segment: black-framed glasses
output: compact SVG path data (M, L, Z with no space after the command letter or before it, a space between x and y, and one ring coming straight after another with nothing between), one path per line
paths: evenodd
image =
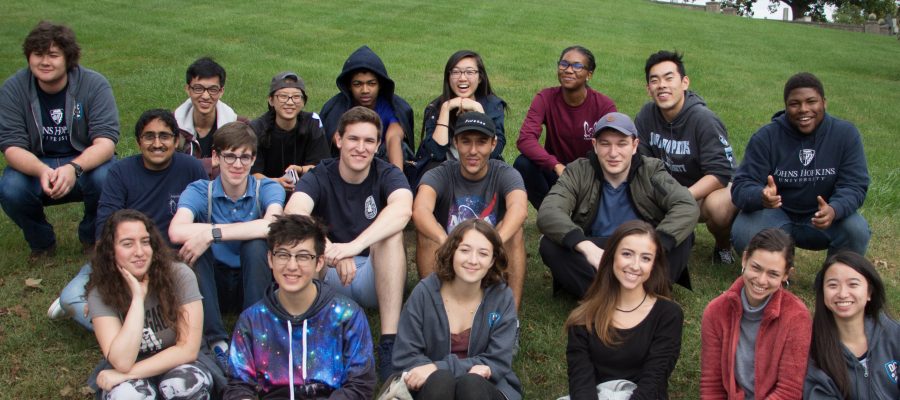
M245 165L250 165L253 159L253 156L249 154L244 154L239 156L233 153L221 153L220 156L226 164L232 165L238 160L240 160L241 164L247 166Z
M308 264L314 260L318 259L319 255L312 254L308 253L302 253L292 254L286 251L277 251L273 253L273 257L276 263L280 265L284 265L288 263L293 258L298 265L303 264Z
M585 65L579 62L571 63L565 60L560 60L558 63L558 68L561 70L565 70L571 66L573 70L573 71L578 72L584 69Z
M468 69L464 70L455 69L451 70L450 75L453 78L458 78L465 74L467 78L472 78L479 74L479 71L476 69Z
M303 99L302 95L298 94L293 95L283 94L276 94L275 97L279 102L283 103L287 103L289 101L287 100L292 100L294 104L299 104L302 99Z
M200 95L204 93L204 91L209 93L212 96L218 95L223 89L219 86L215 85L207 87L202 85L197 84L195 85L191 85L189 88L192 93Z
M164 143L173 141L175 137L175 134L171 132L145 132L140 135L140 139L143 143L148 144L152 144L158 139L159 141Z

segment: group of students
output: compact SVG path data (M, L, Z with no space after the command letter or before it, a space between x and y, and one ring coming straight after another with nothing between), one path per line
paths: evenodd
M697 220L705 221L716 242L714 261L732 263L731 243L741 256L742 276L704 311L701 398L801 397L808 353L811 357L805 397L897 398L898 323L886 316L883 283L863 255L869 239L868 225L857 212L865 197L868 177L860 136L853 125L825 114L824 88L810 73L795 74L784 87L785 110L752 137L737 173L724 125L689 88L680 54L664 51L651 55L644 67L650 101L634 119L618 112L611 99L587 85L597 65L592 52L578 45L564 49L557 63L560 86L540 91L531 104L516 143L522 153L511 166L503 162L506 103L493 92L481 56L465 49L452 55L445 66L442 94L427 106L416 153L412 108L396 94L383 62L365 45L350 55L336 81L339 91L318 114L302 111L308 99L304 80L291 71L272 78L265 114L250 122L219 100L225 91L225 70L210 58L200 58L187 69L185 90L189 98L173 112L157 108L143 113L134 127L140 154L115 161L119 119L110 87L102 75L78 65L79 48L69 27L41 21L24 41L23 52L30 65L5 82L0 92L0 144L8 163L0 184L3 210L22 228L35 261L54 254L56 238L42 211L45 205L85 200L85 215L78 232L90 260L47 311L52 319L71 317L95 333L105 358L90 379L102 398L373 398L377 374L384 383L394 371L413 398L519 399L524 391L511 366L518 347L518 319L526 262L524 228L528 201L537 209L541 257L552 273L555 287L582 299L565 323L571 399L585 399L626 390L634 398L667 398L667 382L679 355L684 313L670 295L673 282L690 287L687 265ZM829 249L829 257L816 281L817 302L813 325L803 303L781 287L791 274L794 241L802 248ZM416 228L419 282L403 306L406 265L403 230L411 218ZM375 345L362 307L379 309L380 344ZM241 313L233 332L224 327L222 311Z

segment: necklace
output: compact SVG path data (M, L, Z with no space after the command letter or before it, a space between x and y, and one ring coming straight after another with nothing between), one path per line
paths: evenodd
M636 310L641 307L644 303L648 296L648 293L645 292L645 295L642 300L637 306L632 309L628 310L624 310L620 308L616 307L616 310L625 313L630 313Z

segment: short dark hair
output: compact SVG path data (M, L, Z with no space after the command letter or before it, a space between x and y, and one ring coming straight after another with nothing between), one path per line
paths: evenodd
M437 251L434 269L436 275L441 281L446 282L452 281L456 276L453 266L454 255L467 232L474 230L486 237L493 247L493 264L481 282L481 287L485 288L497 283L506 281L507 275L508 260L502 239L492 225L478 218L472 218L458 224Z
M380 141L382 129L382 124L379 115L374 111L368 108L361 106L355 106L343 114L339 121L338 130L338 134L341 138L345 132L346 126L359 123L370 123L376 126L379 140Z
M588 49L582 46L578 45L574 45L566 48L561 52L558 61L562 61L565 54L569 52L574 50L580 53L587 58L588 64L584 67L590 72L595 72L596 64L594 54Z
M677 67L677 69L682 78L686 76L685 68L682 60L683 54L676 51L672 52L665 50L662 50L650 55L645 64L645 79L649 84L649 79L650 69L656 65L665 62L673 62Z
M186 72L186 84L190 84L194 78L198 78L202 79L209 78L218 77L220 86L224 87L226 79L226 71L222 66L209 57L201 57L193 62L188 68Z
M746 256L750 257L754 251L761 249L771 252L779 252L784 256L785 262L785 273L788 273L794 265L795 245L793 240L789 234L779 228L765 228L752 237L745 250Z
M250 149L251 154L256 155L257 151L257 137L252 128L246 123L239 121L235 121L226 124L218 128L213 135L213 144L212 149L220 154L223 150L235 149L246 147Z
M824 88L820 80L814 75L808 72L800 72L789 78L784 87L784 101L787 102L790 92L799 88L813 88L824 100L825 96Z
M164 109L153 109L143 112L137 121L135 125L135 136L138 141L140 141L140 137L143 130L146 126L148 124L154 120L158 119L170 128L177 138L179 130L179 127L175 118L171 111Z
M55 24L48 21L41 21L31 30L22 45L24 56L28 59L32 53L43 53L48 51L53 43L62 50L65 59L67 71L70 71L78 66L80 58L80 48L77 43L74 31L68 26L59 24Z
M276 216L276 220L269 225L269 232L267 238L267 245L270 252L280 245L294 246L298 243L309 239L313 239L314 249L317 255L321 255L324 253L327 233L325 226L315 218L310 216L295 214L285 214Z

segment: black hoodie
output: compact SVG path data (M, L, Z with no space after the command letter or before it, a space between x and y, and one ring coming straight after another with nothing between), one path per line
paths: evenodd
M329 138L337 132L341 115L354 106L352 92L349 87L349 81L355 73L362 71L370 71L378 77L379 83L379 99L388 100L391 105L404 133L404 142L409 149L404 149L404 158L410 161L413 157L412 149L415 149L414 142L413 110L402 97L395 94L395 83L388 75L384 62L365 44L352 53L344 63L342 71L336 79L336 85L340 91L325 103L320 113L326 134ZM383 155L384 140L379 149L379 154ZM333 155L337 156L336 148L332 148Z

